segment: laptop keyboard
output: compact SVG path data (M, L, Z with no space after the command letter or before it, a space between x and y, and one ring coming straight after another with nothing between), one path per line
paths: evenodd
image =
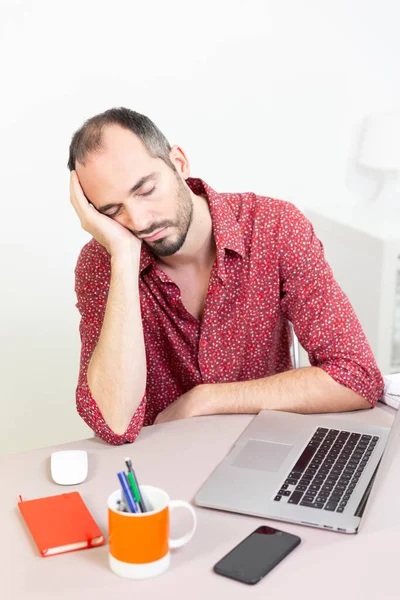
M318 428L294 466L291 472L281 486L274 500L282 502L331 511L343 512L365 468L380 437L324 428Z

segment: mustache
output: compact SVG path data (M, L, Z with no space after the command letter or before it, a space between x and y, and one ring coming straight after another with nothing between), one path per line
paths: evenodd
M136 236L146 236L150 235L154 232L163 228L170 226L174 226L175 225L174 221L166 220L161 222L153 224L151 226L146 229L139 231L135 231L131 230L132 233Z

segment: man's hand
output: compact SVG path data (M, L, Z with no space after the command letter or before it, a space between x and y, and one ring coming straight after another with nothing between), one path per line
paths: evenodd
M201 414L201 408L202 404L201 399L203 391L206 387L202 385L198 385L172 402L168 407L158 414L153 424L158 424L200 415Z
M137 238L127 229L109 217L100 213L93 205L89 204L80 184L76 171L72 170L70 180L70 200L80 220L82 228L93 236L107 251L112 256L121 252L125 252L127 247L132 247L140 253L141 241Z

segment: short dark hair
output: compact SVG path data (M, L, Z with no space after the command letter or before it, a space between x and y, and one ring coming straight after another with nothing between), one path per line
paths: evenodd
M167 139L154 123L147 116L123 107L118 108L113 108L92 117L86 121L80 129L75 132L72 138L69 149L69 154L68 167L70 171L74 170L76 161L85 164L86 157L92 152L100 151L102 147L102 132L104 127L115 124L131 131L140 138L150 155L155 158L161 158L174 170L176 170L169 156L171 147Z

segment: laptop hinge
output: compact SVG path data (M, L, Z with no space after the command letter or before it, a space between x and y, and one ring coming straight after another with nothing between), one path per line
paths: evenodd
M378 468L380 464L381 459L380 459L371 478L367 487L365 491L355 512L355 516L359 517L361 518L364 512L366 504L370 494L372 487Z

